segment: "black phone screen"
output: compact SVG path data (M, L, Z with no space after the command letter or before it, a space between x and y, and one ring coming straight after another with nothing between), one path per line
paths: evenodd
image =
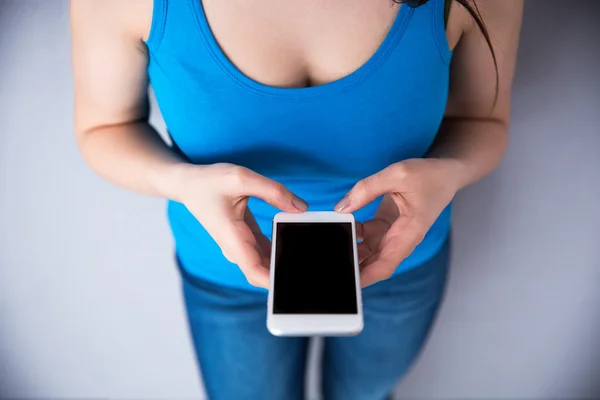
M276 238L273 304L273 314L357 314L356 279L354 268L352 223L322 222L285 222L276 224Z

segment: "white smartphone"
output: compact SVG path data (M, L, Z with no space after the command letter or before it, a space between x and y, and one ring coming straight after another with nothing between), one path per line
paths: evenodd
M271 263L270 268L270 289L268 295L268 305L267 328L273 334L279 336L311 336L315 335L338 336L349 336L361 333L363 326L363 316L361 290L359 276L355 222L354 215L332 212L308 212L299 214L280 213L275 216L273 223Z

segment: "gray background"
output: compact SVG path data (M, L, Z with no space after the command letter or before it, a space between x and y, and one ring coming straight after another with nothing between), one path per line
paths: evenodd
M171 256L171 244L162 201L141 197L110 186L93 175L77 153L72 132L72 90L69 59L68 7L65 0L0 0L0 398L196 398L201 395L185 325L178 280ZM454 262L448 295L433 335L421 359L398 390L402 398L555 398L600 397L600 132L600 89L599 2L528 0L515 85L511 145L503 164L494 174L460 194L456 205ZM159 115L153 118L162 127Z

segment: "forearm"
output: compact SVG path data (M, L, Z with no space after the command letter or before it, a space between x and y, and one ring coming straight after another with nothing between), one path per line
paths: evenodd
M500 120L488 119L446 118L443 122L439 132L426 157L448 161L448 167L454 169L453 174L458 191L459 190L477 181L492 171L499 163L506 150L508 139L508 128L506 123Z
M180 187L187 164L170 149L148 123L142 122L101 127L78 133L77 137L80 150L86 161L95 172L108 181L119 186L142 194L177 200Z

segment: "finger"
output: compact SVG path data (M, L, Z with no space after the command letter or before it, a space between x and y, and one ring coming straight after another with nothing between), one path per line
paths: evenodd
M244 212L244 220L254 235L256 242L256 246L255 246L260 253L263 260L263 267L268 268L270 264L271 242L263 233L251 211L247 207Z
M334 208L336 212L353 212L365 206L384 194L392 192L397 189L395 186L397 168L395 164L377 173L358 182L351 190Z
M399 264L392 260L381 257L381 253L375 253L363 261L363 267L360 274L361 287L366 287L383 280L390 278L398 266Z
M373 218L373 219L385 221L388 225L388 227L392 225L395 220L400 216L398 205L394 200L391 195L387 194L383 196L382 200L377 209Z
M230 220L224 223L217 229L208 230L222 250L226 258L231 262L238 265L241 270L250 284L260 287L268 288L269 284L269 270L265 267L263 257L261 256L257 241L253 233L243 220L233 221Z
M263 267L269 269L270 267L271 253L272 243L265 235L261 234L255 237L257 242L256 248L260 251L262 262Z
M387 234L383 237L379 252L372 258L367 259L363 261L364 268L361 272L361 285L367 286L390 277L403 260L411 254L417 245L421 242L424 235L421 230L416 228L416 223L413 218L401 217L391 227Z
M384 235L389 231L391 224L388 224L386 221L375 219L367 221L363 224L363 229L364 241L367 242L372 249L374 251L378 250L379 244Z
M271 205L283 211L290 212L302 212L308 210L308 204L302 199L295 195L282 184L261 175L249 169L241 167L236 167L231 174L233 182L233 191L236 196L250 196L259 198L265 201Z
M364 260L371 256L373 253L372 249L364 242L360 242L357 246L359 264L362 264Z
M255 218L252 213L248 207L246 207L244 211L244 220L248 226L250 230L254 233L262 233L262 232Z
M372 271L373 265L377 265L379 253L373 253L361 261L360 268L360 283L363 288L371 285L383 279L379 277L377 273Z
M356 237L357 241L363 241L364 239L364 231L363 224L357 221L356 221L355 227L356 225Z

